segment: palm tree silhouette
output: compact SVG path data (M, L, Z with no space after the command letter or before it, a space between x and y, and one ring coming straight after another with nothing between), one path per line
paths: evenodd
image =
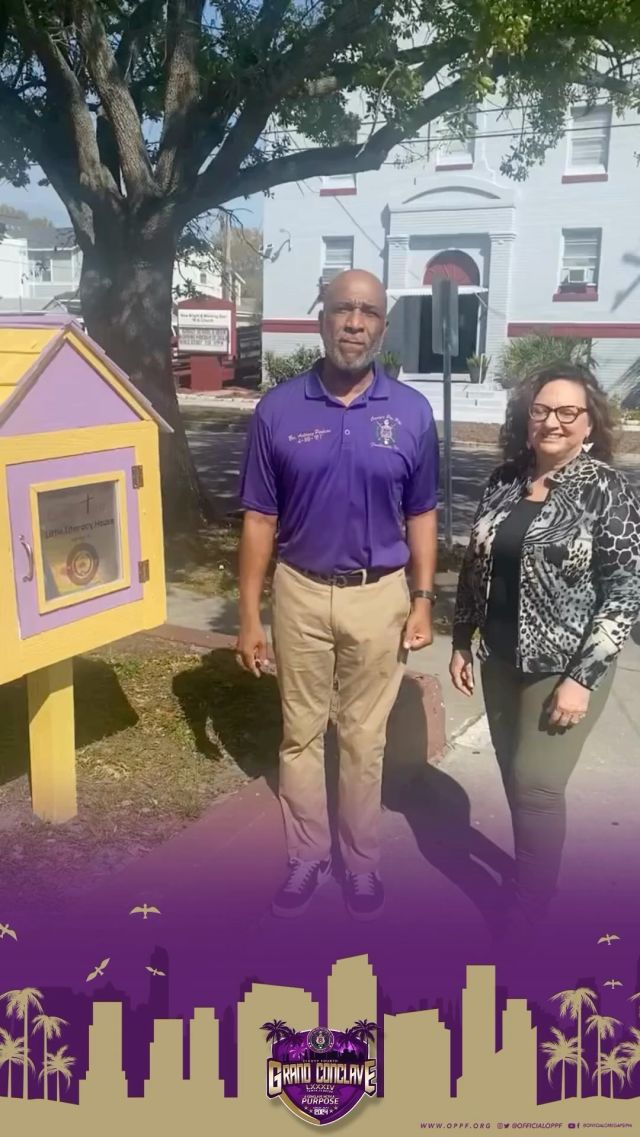
M630 1030L633 1037L633 1041L624 1041L619 1046L620 1052L625 1055L625 1066L627 1077L627 1081L631 1083L633 1073L635 1069L640 1063L640 1030L633 1027Z
M602 1073L600 1068L601 1062L601 1043L608 1038L613 1038L617 1027L622 1026L621 1021L609 1016L603 1016L596 1014L589 1017L586 1021L586 1034L597 1031L597 1092L598 1096L602 1096Z
M577 1023L578 1060L576 1070L576 1097L582 1097L582 1053L583 1049L582 1022L583 1009L596 1013L595 1001L597 997L595 992L588 988L577 988L562 991L552 996L552 1001L558 1000L560 1004L560 1013L562 1017L566 1016Z
M549 1057L545 1065L550 1084L552 1084L552 1077L555 1069L559 1064L561 1068L561 1093L560 1100L565 1100L566 1094L566 1066L578 1066L579 1061L587 1069L586 1059L579 1057L578 1038L568 1038L558 1029L552 1026L551 1031L555 1038L554 1042L545 1042L541 1044L541 1051Z
M360 1040L358 1028L357 1024L346 1029L344 1033L344 1050L355 1051L357 1050L357 1044Z
M640 1006L640 992L636 992L629 997L630 1001L638 1003Z
M378 1031L377 1023L366 1020L357 1020L354 1027L355 1035L358 1040L364 1042L375 1041L375 1036L374 1031Z
M7 1006L7 1014L16 1018L24 1023L23 1042L24 1047L23 1078L23 1098L28 1098L28 1079L29 1065L34 1066L29 1061L29 1008L35 1009L38 1013L42 1013L43 1009L41 1002L43 995L40 990L34 988L12 989L0 995L0 1001L6 1000Z
M623 1084L625 1075L625 1064L624 1059L621 1059L621 1044L602 1055L597 1068L593 1075L594 1078L599 1075L608 1074L610 1080L609 1084L610 1088L609 1097L614 1098L614 1077L619 1079L620 1083Z
M294 1032L289 1028L284 1020L273 1020L262 1025L261 1029L267 1031L267 1042L279 1042L291 1036Z
M7 1031L3 1028L0 1028L0 1069L6 1064L8 1064L8 1097L12 1098L12 1065L21 1066L28 1064L33 1070L34 1068L32 1061L25 1057L23 1040L15 1038Z
M40 1014L34 1018L33 1025L33 1033L40 1030L43 1036L43 1065L41 1073L44 1085L44 1099L48 1100L48 1041L54 1038L60 1037L62 1027L69 1025L67 1021L59 1017Z
M65 1053L68 1048L64 1044L56 1053L52 1054L48 1065L49 1073L54 1073L56 1076L56 1101L60 1102L60 1077L63 1076L68 1086L71 1080L71 1068L75 1063L75 1057Z

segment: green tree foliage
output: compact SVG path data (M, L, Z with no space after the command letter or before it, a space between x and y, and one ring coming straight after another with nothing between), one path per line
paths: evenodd
M565 363L569 362L595 366L595 362L591 354L591 339L532 334L510 340L502 351L498 369L498 380L504 388L510 389L537 368L561 362Z
M559 137L566 106L577 97L594 97L604 86L619 104L634 97L640 13L636 0L380 0L66 0L4 0L0 6L0 176L25 186L30 165L38 165L64 202L83 252L81 301L88 328L176 429L163 454L165 507L172 519L194 518L196 484L179 415L170 369L171 272L179 237L194 219L233 199L310 177L378 169L396 146L445 114L464 120L464 112L493 91L524 110L526 126L505 155L504 170L517 178Z

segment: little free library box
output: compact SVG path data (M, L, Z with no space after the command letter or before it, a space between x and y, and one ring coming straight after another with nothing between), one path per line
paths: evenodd
M130 634L159 625L166 619L166 603L159 466L159 430L171 430L146 400L69 315L46 314L0 315L0 631L1 635L0 684L27 676L32 802L35 814L53 823L68 820L77 813L73 692L73 657Z

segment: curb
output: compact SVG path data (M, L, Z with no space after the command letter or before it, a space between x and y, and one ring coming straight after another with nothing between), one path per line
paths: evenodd
M415 724L424 738L424 759L426 763L436 763L441 760L447 747L445 720L445 709L441 684L436 676L422 674L407 670L405 682L418 694L422 721ZM145 633L154 637L205 651L220 650L233 650L236 642L235 637L222 633L210 632L166 623L157 628L149 630ZM271 657L269 672L275 675L275 667ZM402 701L402 693L398 701Z

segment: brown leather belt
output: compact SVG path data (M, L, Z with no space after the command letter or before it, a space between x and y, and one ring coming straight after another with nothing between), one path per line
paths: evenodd
M287 567L300 574L316 582L343 588L375 583L384 577L400 571L402 566L391 568L378 568L350 570L343 573L323 574L304 569L297 566L288 564Z

